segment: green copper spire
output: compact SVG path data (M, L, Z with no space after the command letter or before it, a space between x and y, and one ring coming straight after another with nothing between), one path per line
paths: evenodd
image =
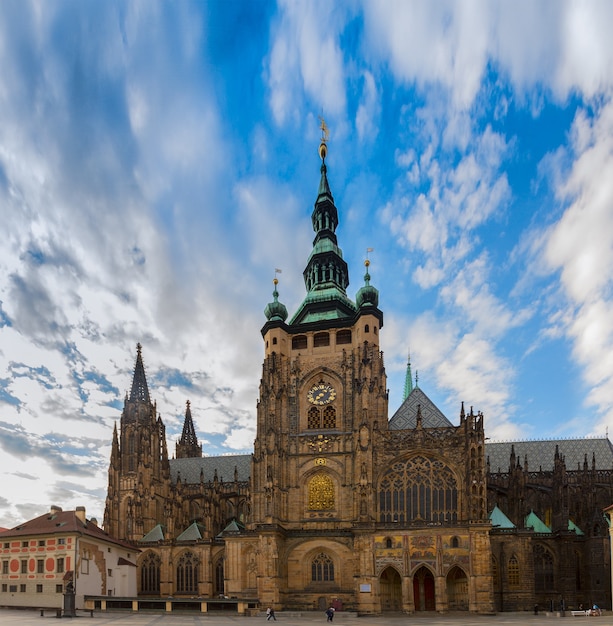
M403 402L409 396L413 389L412 378L411 368L410 355L409 351L408 358L407 367L405 379L404 391L403 398Z
M336 231L338 224L338 212L328 183L326 162L328 133L325 123L322 119L322 137L319 149L319 155L322 161L318 194L311 217L315 237L313 243L313 248L303 274L307 296L290 322L291 325L328 320L353 318L357 310L356 304L347 297L346 290L349 284L348 268L337 242Z

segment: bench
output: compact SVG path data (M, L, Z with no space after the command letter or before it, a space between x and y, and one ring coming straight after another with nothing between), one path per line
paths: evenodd
M48 611L55 612L56 614L56 618L61 618L62 616L62 609L60 608L41 608L40 611L40 617L44 617L45 612L50 612Z
M588 616L590 612L589 608L588 610L573 610L572 609L571 614L573 617L578 616Z

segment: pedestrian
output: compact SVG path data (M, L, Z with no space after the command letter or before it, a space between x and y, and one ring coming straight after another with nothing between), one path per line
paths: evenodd
M327 617L327 622L331 622L333 621L335 609L333 607L329 607L325 612Z
M269 607L266 612L267 616L267 621L268 621L272 618L275 622L276 620L276 618L274 610L272 607Z

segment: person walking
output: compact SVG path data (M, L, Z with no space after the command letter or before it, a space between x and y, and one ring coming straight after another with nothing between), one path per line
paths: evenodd
M335 609L333 607L329 607L325 612L327 617L327 622L331 622L333 621Z
M267 621L268 621L272 618L275 622L276 620L276 618L274 610L272 607L269 607L266 612L267 616Z

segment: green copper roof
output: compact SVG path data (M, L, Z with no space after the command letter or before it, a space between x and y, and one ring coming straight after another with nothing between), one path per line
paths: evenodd
M197 522L193 522L190 526L177 537L177 541L195 541L203 539L203 531L205 531L205 527Z
M405 376L405 381L403 397L403 402L409 396L413 389L412 380L411 366L410 357L410 352L408 356L407 368Z
M265 315L269 321L280 321L284 322L287 318L288 314L287 309L284 304L278 301L279 294L277 290L277 280L276 277L274 281L275 287L273 293L273 302L268 304L265 308Z
M353 318L358 310L355 303L347 296L346 290L349 283L348 268L338 244L335 231L338 225L338 212L328 183L325 157L327 150L319 150L322 158L321 175L317 197L311 217L312 224L315 235L313 246L303 274L307 295L290 321L290 325L331 320Z
M370 262L367 258L365 262L366 270L364 277L365 284L358 292L356 295L356 303L359 308L365 308L370 306L377 307L378 305L379 294L377 289L370 285L370 275L368 269Z
M527 530L531 528L534 532L539 533L551 533L551 529L532 511L526 516L524 526Z
M569 519L568 522L568 529L569 531L573 531L578 535L584 535L584 532Z
M158 524L142 538L137 541L142 542L155 542L162 541L166 538L164 536L163 527L159 524Z
M496 505L490 514L489 518L494 528L505 529L512 529L517 527L509 520L509 518L499 509L500 508Z
M244 526L240 523L235 520L233 520L216 536L221 537L227 534L240 534L244 530Z

